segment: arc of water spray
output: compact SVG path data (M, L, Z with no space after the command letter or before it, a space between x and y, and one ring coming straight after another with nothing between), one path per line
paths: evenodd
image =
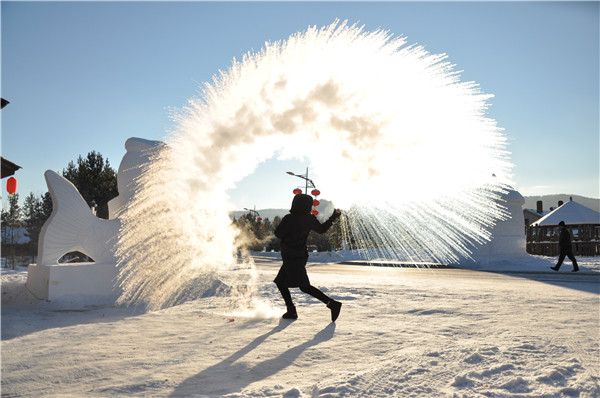
M483 94L474 82L462 82L445 55L431 55L420 46L405 46L406 40L383 31L366 32L362 28L337 22L322 28L312 27L281 42L267 43L259 53L249 53L204 85L201 97L191 99L174 118L175 128L165 140L168 144L140 179L138 192L124 216L118 247L122 303L143 302L153 308L169 305L191 292L193 286L213 286L213 281L236 277L251 279L251 271L241 272L235 258L237 232L230 226L227 190L273 155L283 159L300 156L306 158L336 207L344 208L344 233L351 235L354 246L373 256L386 255L416 261L427 257L449 262L468 255L471 247L489 238L489 229L504 213L497 199L511 176L505 137L494 121L485 115L491 95ZM230 286L251 286L234 282Z

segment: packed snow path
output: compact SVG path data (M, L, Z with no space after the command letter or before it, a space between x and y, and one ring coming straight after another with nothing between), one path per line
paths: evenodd
M252 318L221 313L222 297L205 298L157 312L143 313L130 308L92 307L75 311L66 304L42 303L2 306L2 396L112 397L116 396L199 397L307 397L540 396L599 397L599 274L574 274L567 272L512 275L451 269L426 270L315 264L308 268L312 283L343 302L342 312L336 324L329 323L329 311L319 302L292 288L300 319L294 322L277 319L285 308L272 281L280 262L264 258L258 263L262 293L277 309Z

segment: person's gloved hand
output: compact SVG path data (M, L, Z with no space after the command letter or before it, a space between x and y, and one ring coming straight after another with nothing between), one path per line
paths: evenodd
M331 217L330 218L333 222L341 216L341 210L339 209L335 209Z

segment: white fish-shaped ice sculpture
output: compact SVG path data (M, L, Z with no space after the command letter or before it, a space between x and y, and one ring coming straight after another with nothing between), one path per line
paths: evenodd
M42 228L39 239L37 263L28 266L27 290L39 299L51 300L64 296L69 297L73 306L82 297L112 297L121 291L115 283L117 272L117 260L114 254L121 222L120 216L135 193L138 178L141 174L145 165L151 161L153 155L162 146L162 142L146 140L138 138L129 138L125 144L127 151L120 165L117 177L119 195L109 202L110 219L106 220L96 217L74 185L62 176L51 170L46 171L45 178L53 201L53 212ZM69 252L80 252L90 257L94 261L90 263L58 263L59 259Z
M125 147L127 151L121 162L117 175L117 182L119 195L109 202L110 219L106 220L96 217L73 184L62 176L51 170L45 171L45 178L53 201L53 212L42 228L39 239L38 254L38 264L49 265L58 264L58 260L67 253L78 251L90 257L97 263L115 263L114 250L120 226L119 216L135 193L136 179L140 176L143 167L163 144L161 141L154 141L133 137L126 140Z
M90 257L97 263L115 263L112 247L113 249L120 225L119 218L108 220L101 219L95 216L74 185L68 180L52 170L45 171L45 177L53 204L53 209L51 215L42 228L40 235L38 251L38 263L47 265L56 264L61 257L70 252L78 251Z

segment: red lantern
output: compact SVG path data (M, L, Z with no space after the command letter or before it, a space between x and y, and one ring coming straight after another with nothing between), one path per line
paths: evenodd
M315 215L315 216L319 214L320 213L316 210L312 210L311 213L311 214Z
M320 191L316 189L315 189L311 191L311 193L313 196L317 196L320 195Z
M17 185L17 180L14 178L12 177L7 180L7 191L10 195L14 195L15 191L16 193Z
M313 201L313 206L314 206L316 207L320 205L320 201L316 199L314 200Z
M262 221L262 218L260 217L257 218L258 221Z
M294 195L297 195L302 193L302 190L298 188L297 188L293 190Z

